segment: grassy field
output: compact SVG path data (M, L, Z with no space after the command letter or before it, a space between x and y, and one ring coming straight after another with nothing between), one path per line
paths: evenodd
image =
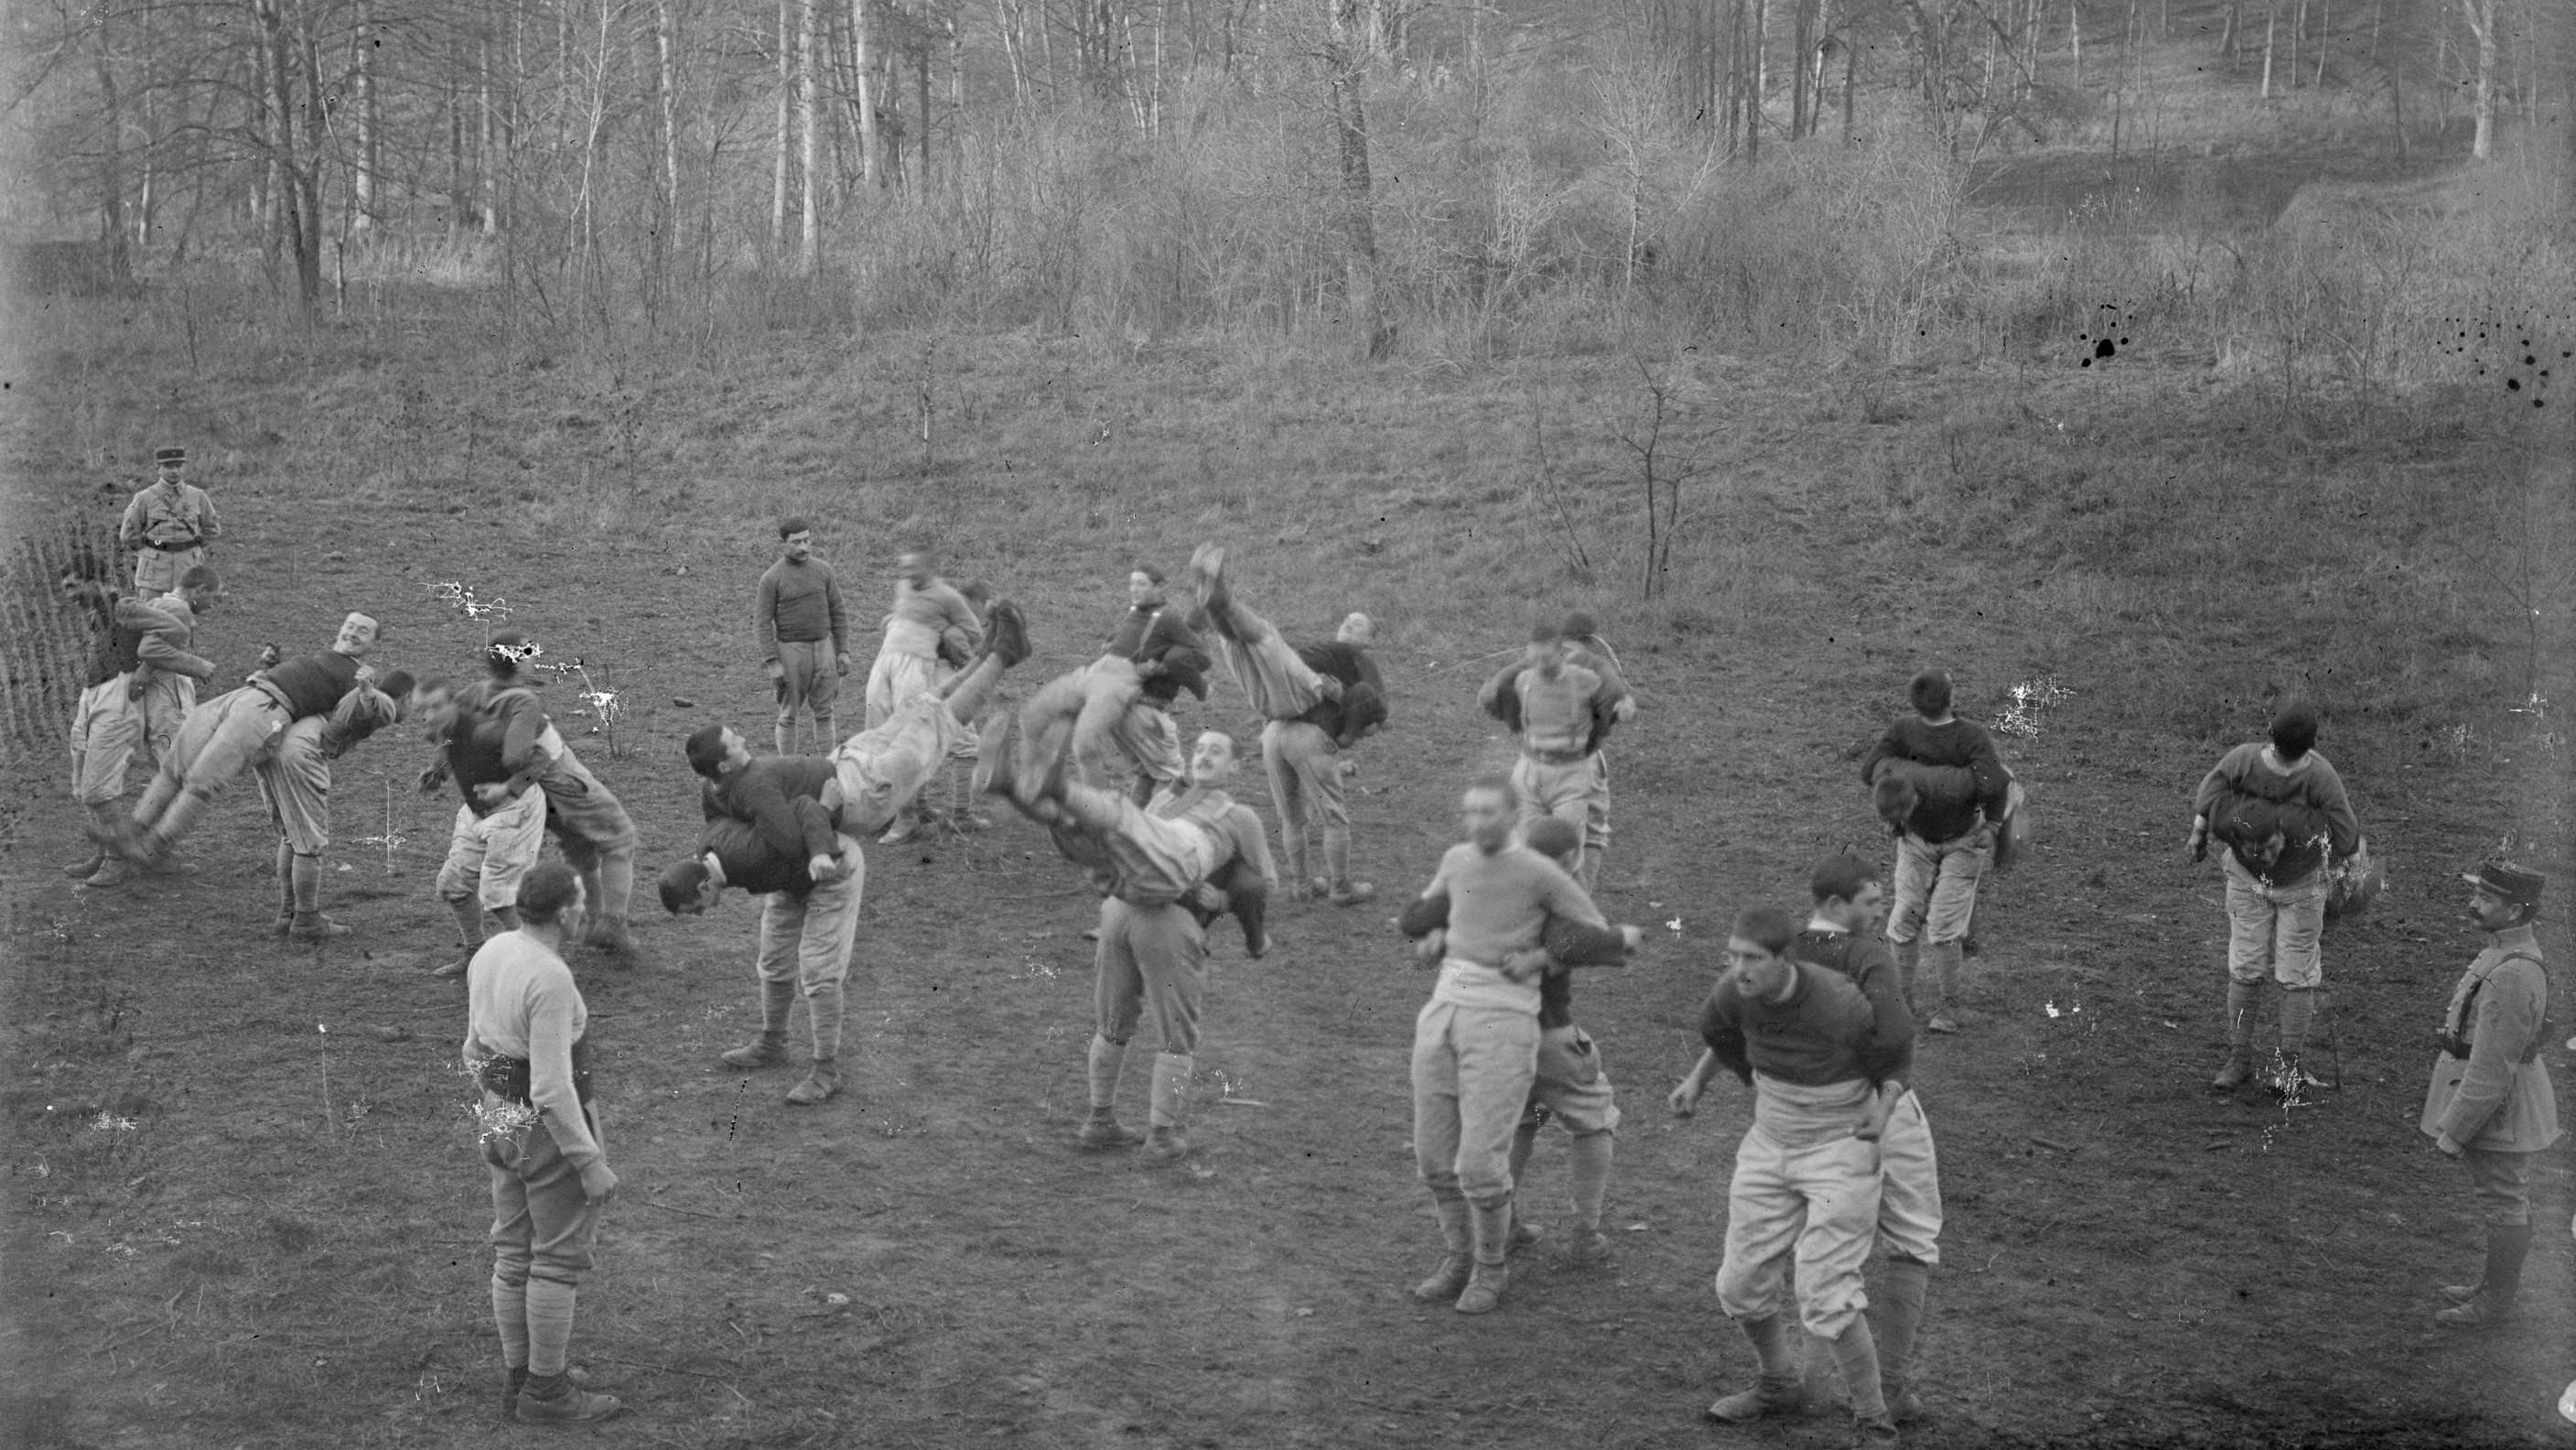
M2555 876L2543 943L2567 959L2572 498L2565 427L2451 357L2451 384L2343 401L2134 347L2098 368L2073 337L2025 359L1865 373L1684 348L1642 359L1676 397L1684 539L1658 596L1644 600L1639 360L1620 353L1353 369L1295 348L1054 336L781 337L704 366L492 344L425 292L359 329L214 331L183 353L149 311L63 303L20 311L1 416L22 531L111 506L100 490L164 437L186 437L224 508L231 605L201 635L229 671L265 640L313 647L347 606L383 614L393 660L460 671L480 633L433 594L461 582L624 695L623 752L572 737L643 826L647 874L693 845L695 792L677 741L711 717L757 730L768 711L745 615L777 512L805 510L857 598L878 599L898 550L925 542L1024 601L1040 648L1017 690L1092 653L1132 563L1228 542L1244 596L1295 629L1377 614L1397 721L1359 753L1358 866L1392 895L1428 879L1464 776L1508 751L1472 695L1537 607L1589 607L1631 667L1645 710L1611 750L1619 804L1602 903L1654 941L1631 972L1585 983L1578 1005L1625 1091L1612 1268L1581 1272L1543 1244L1495 1317L1468 1321L1405 1296L1437 1242L1409 1163L1405 1047L1427 985L1378 910L1285 909L1261 963L1218 932L1191 1166L1156 1172L1074 1151L1090 1005L1087 890L1028 827L871 853L845 1096L811 1112L714 1062L754 1018L747 905L686 924L646 913L634 967L581 954L621 1190L583 1306L575 1356L632 1407L601 1442L693 1446L1839 1444L1830 1421L1720 1437L1697 1408L1750 1367L1710 1294L1741 1095L1676 1124L1657 1100L1697 1053L1691 1025L1734 910L1795 899L1810 860L1840 843L1887 855L1852 768L1920 665L1946 664L2034 790L2040 849L1994 887L1966 1034L1926 1045L1920 1069L1952 1213L1925 1340L1926 1444L2563 1444L2550 1402L2575 1369L2567 1158L2550 1155L2522 1326L2484 1339L2433 1330L2431 1292L2476 1262L2469 1186L2414 1131L2432 1021L2474 945L2453 877L2502 837ZM77 845L51 756L20 762L6 804L7 1428L28 1445L348 1446L496 1444L482 1197L455 1058L462 991L424 975L450 930L429 888L451 805L407 793L423 750L405 733L341 763L331 906L358 934L318 953L267 938L266 826L245 784L198 836L202 876L150 890L77 893L50 868ZM2328 939L2333 1089L2300 1111L2203 1087L2221 1046L2218 876L2178 851L2198 774L2287 692L2309 693L2394 880L2377 912ZM1543 1142L1528 1202L1562 1219L1562 1150ZM1243 728L1231 683L1187 722Z

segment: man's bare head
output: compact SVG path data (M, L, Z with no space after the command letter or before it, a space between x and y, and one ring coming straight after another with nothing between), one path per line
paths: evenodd
M936 577L936 561L933 554L925 550L912 550L901 555L898 564L898 575L917 589L927 587Z
M1232 737L1223 732L1211 730L1203 733L1195 741L1188 765L1190 785L1211 786L1233 777L1241 766Z
M1368 614L1354 611L1341 622L1336 637L1339 642L1365 649L1374 645L1374 623Z
M342 620L331 650L353 659L363 659L374 650L381 634L380 623L374 618L361 612L352 611Z

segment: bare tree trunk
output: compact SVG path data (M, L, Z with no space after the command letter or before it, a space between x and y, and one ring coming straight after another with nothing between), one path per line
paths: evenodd
M1019 18L1011 9L1011 0L995 0L999 36L1012 81L1012 95L1015 110L1025 108L1029 103L1023 38L1020 33Z
M2083 83L2083 54L2080 19L2081 0L2070 0L2070 43L2072 54L2073 75L2072 80L2073 87L2080 91Z
M363 0L358 10L351 82L354 95L357 158L351 179L351 212L347 226L352 233L367 233L376 221L378 176L380 171L380 121L373 52L377 46L371 5Z
M1794 0L1793 13L1792 40L1796 62L1793 68L1790 138L1795 141L1802 133L1807 105L1810 67L1809 60L1814 41L1811 31L1812 0Z
M915 189L916 199L926 204L931 174L933 136L930 81L931 67L930 48L926 39L916 50L916 89L920 127L918 150L919 166Z
M2277 22L2277 0L2271 0L2267 5L2266 32L2264 45L2262 75L2259 97L2268 101L2272 95Z
M2472 93L2474 124L2472 155L2475 160L2487 160L2492 155L2494 136L2497 46L2495 34L2495 0L2462 0L2463 8L2476 45L2476 59Z
M785 251L787 220L790 200L791 156L793 141L793 54L791 46L790 9L795 0L779 0L776 36L778 63L770 237L773 256Z
M1375 362L1390 355L1395 332L1386 320L1379 291L1373 220L1373 196L1364 92L1366 56L1359 29L1358 0L1325 0L1329 27L1325 59L1339 146L1346 242L1346 300L1364 359Z
M1746 29L1746 38L1749 48L1745 61L1746 108L1745 157L1748 167L1757 166L1763 118L1765 67L1765 44L1768 18L1766 0L1750 0L1751 11Z
M680 150L678 142L679 91L677 22L673 0L656 0L656 46L661 107L661 131L663 174L663 214L667 222L677 217L680 200Z
M858 125L862 183L873 182L882 188L885 183L879 150L878 102L873 81L876 50L867 0L851 0L851 18L856 79L855 105Z
M800 272L811 273L819 263L821 188L819 184L820 137L816 81L818 20L820 0L798 0L799 20L797 51L797 121L801 131L801 165L802 201L798 264Z
M2330 48L2332 32L2331 0L2320 0L2321 20L2315 67L2312 85L2320 88L2324 87L2327 61Z
M110 276L121 284L131 276L131 257L125 220L124 181L121 160L124 124L119 91L110 58L104 20L94 38L93 58L105 115L104 140L99 173L99 240L107 246Z
M2296 0L2293 13L2293 25L2288 47L2288 85L2291 90L2299 87L2299 45L2304 29L2307 0Z
M499 147L499 123L493 88L492 40L487 32L478 39L476 92L478 141L476 177L481 231L486 237L499 233L500 194L500 167L496 157Z
M1843 141L1846 148L1856 145L1856 85L1857 45L1847 41L1844 47L1845 69L1842 91L1842 103Z

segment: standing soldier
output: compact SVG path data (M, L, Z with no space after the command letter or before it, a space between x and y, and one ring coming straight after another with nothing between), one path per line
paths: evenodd
M1498 672L1480 689L1479 706L1520 736L1520 753L1510 774L1522 827L1543 815L1555 815L1582 831L1587 830L1595 792L1603 786L1596 756L1600 741L1614 724L1632 717L1636 707L1623 678L1606 660L1587 654L1578 662L1564 622L1548 618L1534 626L1522 659ZM1598 876L1598 859L1587 850L1578 855L1574 875L1588 893Z
M602 1145L591 1085L586 1005L560 950L583 911L583 888L571 868L550 861L528 872L514 899L519 928L491 939L475 953L468 972L469 1032L462 1049L466 1069L480 1084L481 1151L488 1170L493 1208L491 1302L505 1360L504 1418L543 1422L602 1420L620 1407L616 1398L579 1389L568 1374L568 1352L579 1284L593 1265L592 1248L602 1211L618 1184Z
M2271 722L2268 742L2247 742L2230 750L2202 780L2194 799L2195 818L2187 845L2195 862L2204 859L2213 832L2230 847L2223 861L2230 926L2227 1000L2230 1052L2210 1086L2222 1090L2240 1087L2253 1077L2251 1044L2257 995L2267 974L2279 983L2280 1079L2286 1091L2306 1081L2299 1065L2322 977L2320 945L2327 896L2329 860L2353 855L2362 836L2343 783L2330 761L2313 749L2319 726L2317 711L2305 701L2284 705Z
M783 554L760 579L755 606L755 627L767 675L775 687L778 709L774 743L777 754L794 754L799 708L811 708L818 752L828 752L837 741L833 705L839 678L850 670L845 611L829 565L812 556L812 531L806 518L791 516L778 521Z
M142 642L138 653L143 666L135 680L146 738L156 763L168 750L184 717L196 704L200 684L214 673L212 663L191 653L195 629L202 618L216 608L224 597L220 577L211 565L197 564L183 572L176 588L150 602L177 626L174 630L156 631Z
M207 544L220 535L220 524L208 493L184 480L185 448L167 447L156 450L156 480L134 496L120 521L120 547L138 552L134 576L136 593L148 599L177 588L187 570L204 562Z
M2531 1239L2529 1186L2532 1160L2558 1138L2552 1085L2538 1056L2549 1035L2549 985L2534 927L2546 878L2539 873L2509 862L2490 861L2462 879L2474 888L2469 910L2490 941L2453 987L2420 1126L2443 1154L2466 1164L2482 1207L2486 1232L2484 1269L2479 1282L2442 1289L2451 1306L2435 1314L2436 1323L2453 1328L2479 1328L2501 1323L2512 1307Z
M867 679L864 722L869 730L884 726L904 699L936 688L955 672L942 661L948 658L971 659L983 644L983 624L965 595L937 574L933 556L926 551L911 551L901 556L893 606L885 621L883 642ZM918 811L909 805L879 840L891 846L909 838L918 823Z
M1355 612L1345 618L1332 641L1291 646L1268 621L1233 599L1224 574L1225 550L1203 543L1193 555L1189 572L1201 607L1233 673L1265 723L1261 739L1273 800L1279 810L1285 872L1293 893L1351 907L1373 898L1374 884L1351 877L1351 834L1343 750L1384 725L1387 714L1383 680L1369 652L1375 633L1369 615ZM1310 830L1319 825L1325 875L1309 876Z
M1974 791L1957 799L1925 797L1900 816L1891 914L1886 927L1909 1003L1920 1004L1916 982L1927 979L1933 984L1924 1029L1945 1034L1960 1030L1964 940L1973 916L1979 884L1992 861L1996 829L2009 807L2011 781L1986 727L1953 715L1951 681L1944 671L1928 668L1915 676L1908 687L1914 714L1894 720L1860 764L1864 783L1878 789L1881 763L1890 760L1969 771Z
M111 568L94 556L84 556L60 580L65 595L89 614L93 649L70 729L74 797L87 814L84 827L95 839L88 855L63 867L64 874L90 885L113 886L125 880L127 864L102 842L125 817L120 807L134 750L143 733L142 715L135 698L143 642L155 633L178 629L176 622L109 583Z

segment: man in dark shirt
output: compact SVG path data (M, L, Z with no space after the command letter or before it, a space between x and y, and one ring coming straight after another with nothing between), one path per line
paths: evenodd
M1923 1027L1938 1034L1959 1031L1965 939L1975 910L1978 887L1993 858L1996 827L2008 810L2011 780L1985 727L1952 714L1952 687L1946 672L1930 668L1915 676L1908 690L1915 714L1894 720L1860 764L1864 783L1876 789L1883 760L1909 761L1928 766L1964 768L1974 776L1975 794L1964 799L1923 797L1907 815L1899 832L1892 907L1887 931L1909 999L1920 1004L1915 983L1928 978L1933 988Z
M1349 614L1332 641L1291 646L1269 622L1234 598L1225 575L1225 549L1203 542L1193 556L1189 572L1201 609L1235 678L1265 722L1262 737L1263 757L1280 821L1286 879L1296 895L1329 898L1335 905L1354 906L1374 896L1373 884L1353 879L1350 870L1351 831L1342 750L1383 726L1387 713L1384 682L1369 652L1375 629L1366 613ZM1309 831L1320 825L1325 876L1309 876Z
M1140 566L1127 577L1129 608L1113 631L1104 654L1086 666L1048 682L1022 707L1021 754L1013 772L1022 779L1042 778L1053 742L1045 737L1049 721L1072 717L1071 748L1086 785L1108 785L1107 761L1114 748L1138 769L1133 798L1141 806L1163 785L1178 789L1186 774L1186 763L1171 711L1182 688L1203 701L1207 696L1205 672L1211 662L1200 640L1166 599L1164 574L1153 566Z
M1701 1033L1708 1051L1667 1101L1677 1114L1689 1115L1720 1066L1755 1090L1754 1119L1739 1148L1729 1194L1725 1252L1716 1285L1721 1307L1742 1327L1759 1360L1759 1384L1710 1404L1709 1419L1744 1424L1795 1409L1801 1403L1796 1357L1779 1314L1788 1296L1786 1272L1794 1258L1798 1314L1808 1333L1832 1342L1865 1444L1894 1445L1897 1432L1885 1398L1862 1278L1882 1197L1878 1137L1902 1088L1894 1077L1910 1044L1881 1041L1876 1005L1843 974L1788 955L1800 932L1788 913L1766 908L1746 912L1736 920L1726 950L1727 969L1702 1012Z
M817 750L828 750L836 740L834 704L839 678L851 670L845 609L829 564L812 556L812 526L800 516L780 519L781 558L761 577L755 597L755 632L777 700L776 751L781 755L793 752L799 708L811 708Z
M107 845L136 865L156 866L209 808L214 797L255 763L271 758L287 728L298 719L331 713L348 692L373 675L361 662L376 648L380 628L373 617L352 611L344 619L330 648L254 674L247 685L191 709L155 778L128 821L117 824Z

